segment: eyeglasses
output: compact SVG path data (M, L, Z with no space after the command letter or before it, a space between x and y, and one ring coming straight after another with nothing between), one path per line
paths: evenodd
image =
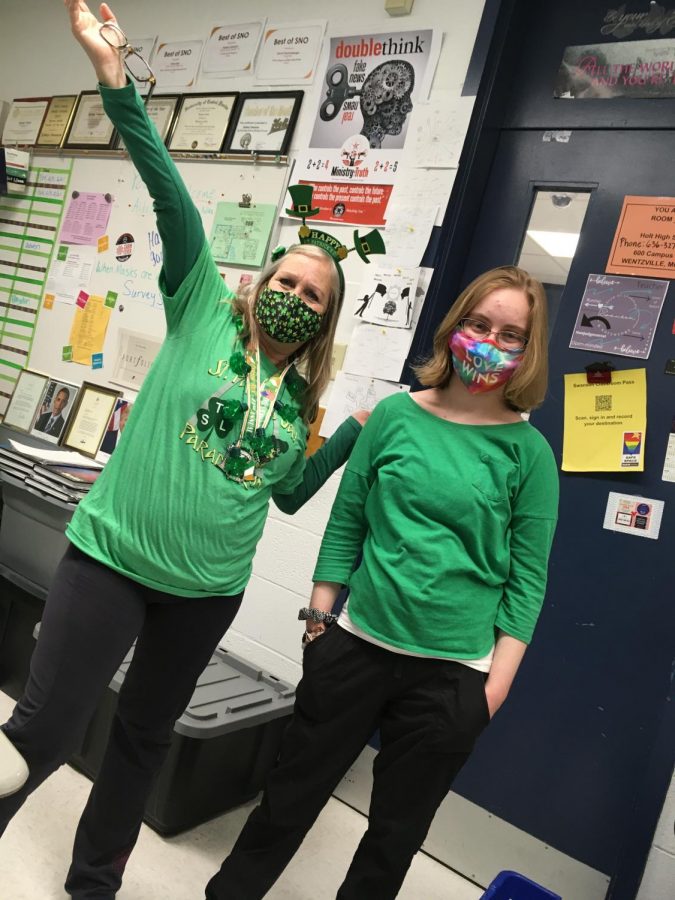
M507 330L493 331L486 322L477 319L469 318L464 318L458 324L460 329L469 336L478 340L483 340L494 334L495 342L499 348L507 351L516 352L524 350L528 342L528 338L519 333Z
M116 24L109 22L100 26L99 33L103 40L110 46L123 54L123 61L126 69L133 79L139 83L150 85L144 101L147 103L156 85L156 78L148 63L129 43L125 34Z

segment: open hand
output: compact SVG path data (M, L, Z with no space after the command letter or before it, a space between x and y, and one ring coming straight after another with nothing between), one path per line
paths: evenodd
M101 22L93 15L84 0L63 0L69 15L72 33L83 48L94 66L99 82L110 87L122 87L127 83L121 56L118 50L111 46L101 37L99 30L102 24L107 23L117 24L116 19L107 3L102 3L100 7Z

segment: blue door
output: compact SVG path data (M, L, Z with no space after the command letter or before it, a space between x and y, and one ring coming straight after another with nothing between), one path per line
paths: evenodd
M564 290L556 292L550 347L551 369L549 397L531 421L546 435L561 461L564 373L579 372L597 359L609 359L618 370L645 366L649 385L645 473L561 474L560 520L550 566L548 595L540 623L506 707L492 723L454 786L455 791L502 819L612 879L607 897L634 898L673 768L675 743L675 709L672 700L673 659L675 655L675 600L671 581L675 538L675 485L661 480L665 450L675 410L675 379L664 372L666 361L675 355L675 287L670 286L649 359L644 361L568 349L588 273L603 274L625 194L674 197L675 132L668 130L572 129L568 135L536 129L507 129L501 133L461 281L465 284L486 268L519 261L533 204L542 191L559 196L588 194L587 210ZM610 490L666 501L659 541L644 540L602 529Z

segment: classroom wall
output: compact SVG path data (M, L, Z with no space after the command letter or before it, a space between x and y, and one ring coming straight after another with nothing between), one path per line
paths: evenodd
M337 5L320 0L297 0L291 5L282 5L266 0L249 0L245 5L206 0L187 6L178 0L119 0L111 5L122 26L131 34L159 34L164 40L204 36L212 23L229 21L233 24L267 16L268 22L328 19L326 35L429 26L445 33L430 99L444 92L459 98L484 5L482 0L416 0L411 16L392 18L384 10L384 0L345 0ZM307 506L294 517L285 516L273 508L254 563L254 572L243 608L223 644L280 677L296 681L300 674L300 627L296 610L308 602L313 567L339 479L337 474ZM70 34L65 11L59 0L3 0L0 36L0 100L90 90L96 85L90 65ZM434 202L441 204L437 225L444 215L455 171L411 169L401 175L424 191L434 184ZM322 88L321 66L314 84L307 88L291 152L306 145ZM252 79L206 80L200 77L194 90L265 89L264 85L253 85ZM358 262L346 263L347 295L358 290L361 275ZM353 325L351 315L342 315L338 330L338 342L347 343ZM283 224L276 241L291 243L296 233L292 225ZM228 179L227 163L213 163L214 179ZM39 367L39 359L31 358L30 365Z

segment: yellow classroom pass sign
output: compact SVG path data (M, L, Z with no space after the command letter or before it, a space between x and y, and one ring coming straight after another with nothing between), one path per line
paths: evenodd
M562 469L566 471L596 471L601 472L624 471L643 471L646 424L646 368L612 372L612 382L607 384L590 384L585 373L565 374L564 431Z

